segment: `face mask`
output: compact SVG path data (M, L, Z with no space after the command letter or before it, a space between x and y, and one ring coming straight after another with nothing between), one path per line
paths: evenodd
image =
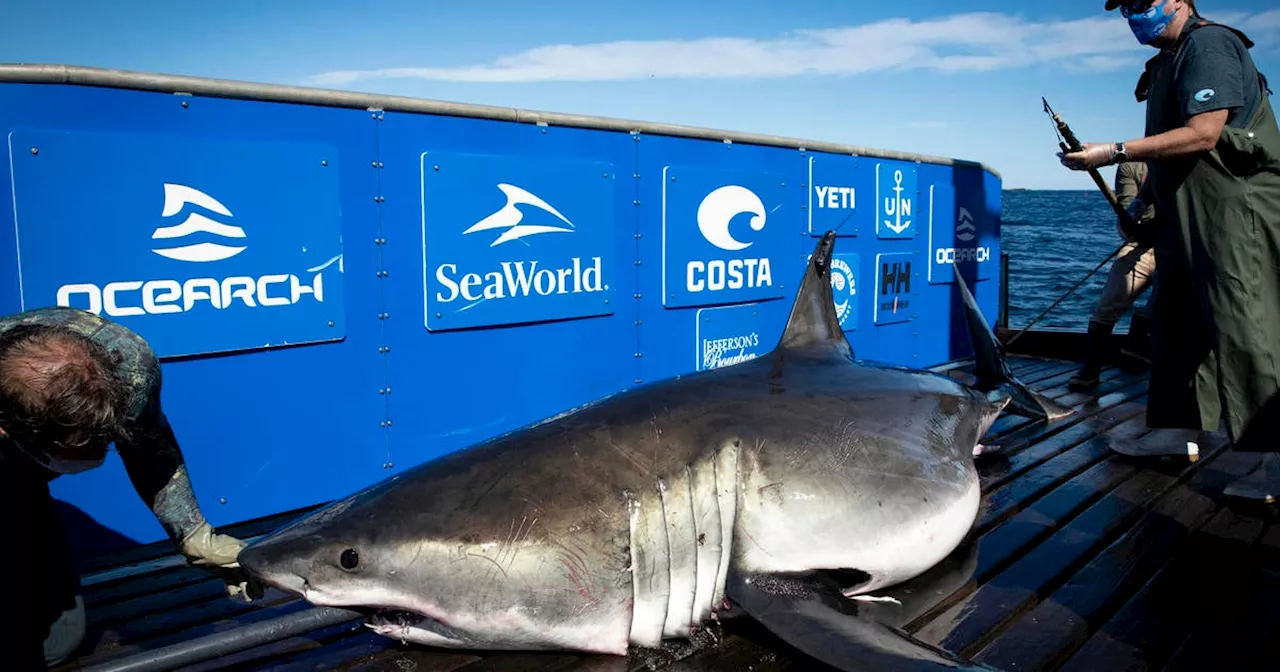
M1158 38L1173 19L1173 14L1165 14L1162 2L1158 2L1142 13L1131 13L1128 8L1122 8L1122 12L1126 17L1132 32L1139 43L1145 45L1149 45Z
M90 460L65 459L46 454L42 452L28 450L20 443L16 441L10 441L10 445L12 445L50 471L60 474L72 474L81 473L99 467L105 462L106 452L104 451L101 457Z
M96 468L102 465L105 461L105 456L96 460L64 460L57 458L49 457L43 465L51 471L61 474L76 474Z

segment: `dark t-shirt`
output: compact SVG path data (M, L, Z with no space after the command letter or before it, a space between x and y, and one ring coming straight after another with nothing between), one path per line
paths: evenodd
M1184 122L1192 116L1220 109L1229 109L1227 125L1236 128L1245 128L1262 101L1257 71L1246 46L1234 32L1218 25L1204 25L1192 31L1184 37L1185 42L1177 65L1178 99Z

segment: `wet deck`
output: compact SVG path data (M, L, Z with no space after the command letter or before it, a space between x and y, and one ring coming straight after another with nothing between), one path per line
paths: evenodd
M1116 369L1105 370L1101 387L1090 394L1072 394L1065 386L1076 365L1021 356L1010 361L1016 374L1034 388L1081 411L1073 418L1051 426L1006 416L993 427L985 442L1000 446L1003 457L992 456L980 464L985 500L972 536L977 548L973 575L948 594L932 596L906 628L921 639L1004 670L1241 669L1258 667L1244 661L1275 659L1280 640L1270 636L1280 618L1280 530L1269 507L1228 506L1221 495L1225 485L1257 464L1257 457L1227 452L1223 443L1201 447L1200 460L1170 459L1141 464L1107 451L1110 438L1144 435L1145 375ZM188 669L381 669L422 672L438 670L584 670L622 661L622 669L651 669L680 658L679 669L769 670L822 668L743 618L712 625L691 644L628 659L567 654L495 654L425 650L379 637L353 621L218 659ZM165 547L151 546L100 559L83 573L90 632L81 656L58 670L73 670L303 609L309 606L275 591L249 605L226 598L221 584L199 569L188 568ZM275 519L227 528L244 539L261 533L283 521ZM963 368L950 367L949 375L964 376Z

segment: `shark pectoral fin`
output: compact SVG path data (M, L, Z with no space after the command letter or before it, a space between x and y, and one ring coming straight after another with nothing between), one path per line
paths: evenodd
M974 375L977 379L977 388L992 397L1011 397L1009 409L1017 414L1037 420L1044 419L1052 422L1072 415L1076 411L1059 406L1052 400L1032 390L1014 376L1008 366L1004 348L995 335L961 274L957 272L954 277L963 302L966 322L975 360Z
M1013 382L1006 385L1003 391L1011 397L1009 407L1012 411L1021 415L1035 419L1044 419L1052 422L1071 415L1076 411L1061 406L1051 399L1020 384Z
M819 661L840 670L993 670L961 659L943 650L920 641L901 630L874 619L874 610L841 594L839 586L829 578L813 573L778 575L769 574L732 577L726 588L727 596L748 615L792 646Z

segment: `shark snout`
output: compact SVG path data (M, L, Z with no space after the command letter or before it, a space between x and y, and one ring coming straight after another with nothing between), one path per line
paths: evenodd
M267 552L261 547L250 545L239 553L238 560L241 568L263 582L285 591L305 596L306 588L306 581L303 577L272 561Z

